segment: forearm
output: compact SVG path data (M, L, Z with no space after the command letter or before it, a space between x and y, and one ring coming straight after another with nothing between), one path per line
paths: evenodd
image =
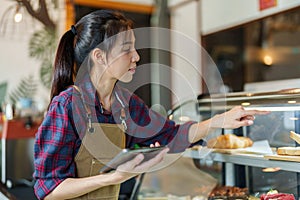
M115 178L112 172L108 174L106 174L88 177L82 178L68 178L66 179L62 182L50 193L45 197L45 200L51 200L68 199L78 197L102 187L111 185L116 184L120 181Z
M209 119L198 123L192 124L189 130L189 136L188 134L189 142L192 143L199 141L199 140L204 138L211 132L216 130L218 128L216 127L212 127L212 119Z

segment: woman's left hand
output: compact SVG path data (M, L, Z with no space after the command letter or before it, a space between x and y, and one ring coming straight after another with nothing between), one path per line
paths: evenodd
M165 156L169 150L169 148L165 148L152 158L146 161L142 161L144 160L144 155L141 153L131 160L119 166L116 170L112 175L113 176L113 180L118 183L124 182L124 181L129 179L142 173L144 173L148 171L153 167L162 161ZM161 145L157 142L154 143L156 144L151 144L150 147L158 147Z

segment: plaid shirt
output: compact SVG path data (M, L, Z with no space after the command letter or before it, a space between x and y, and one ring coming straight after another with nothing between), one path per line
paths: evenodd
M126 147L131 147L135 144L148 146L157 141L164 145L168 145L172 152L180 152L191 145L188 141L188 132L189 128L194 122L189 122L182 125L177 125L159 114L154 112L149 109L140 98L126 90L117 86L115 87L114 94L115 100L113 100L111 113L102 109L100 102L90 81L86 81L82 84L79 83L80 93L71 87L62 92L52 100L50 107L36 135L34 150L35 161L34 162L35 170L33 175L36 180L34 188L36 196L40 199L42 199L64 180L70 177L76 177L75 157L81 144L81 139L80 135L85 133L86 126L87 122L86 117L86 111L83 102L91 108L93 118L93 122L104 123L120 123L120 111L122 107L126 107L126 123L128 127L126 134Z

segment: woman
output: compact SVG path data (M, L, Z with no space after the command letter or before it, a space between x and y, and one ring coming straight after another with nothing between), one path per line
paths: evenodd
M191 144L205 137L209 130L219 128L236 128L253 124L254 114L264 114L268 112L256 111L246 111L241 107L236 107L229 111L202 122L188 122L182 125L177 125L173 122L148 109L144 102L135 95L116 85L117 81L127 82L131 81L136 68L136 64L140 58L134 47L135 38L132 29L132 22L119 13L112 11L100 10L87 15L62 36L56 55L54 75L51 93L51 101L47 114L36 135L35 152L35 171L34 176L36 180L35 189L36 196L41 199L118 199L119 184L147 170L160 162L168 151L175 152L181 152ZM122 148L135 146L135 144L150 146L169 145L166 149L150 160L143 162L144 156L140 154L131 160L119 166L115 171L105 174L99 174L99 169L105 165L105 159L111 158Z

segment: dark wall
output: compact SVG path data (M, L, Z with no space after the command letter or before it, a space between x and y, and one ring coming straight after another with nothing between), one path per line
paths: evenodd
M239 91L243 90L244 77L243 54L244 45L243 34L243 28L237 28L233 29L216 33L216 34L209 35L202 38L203 46L215 63L220 73L225 86L226 84L230 89L232 91Z

